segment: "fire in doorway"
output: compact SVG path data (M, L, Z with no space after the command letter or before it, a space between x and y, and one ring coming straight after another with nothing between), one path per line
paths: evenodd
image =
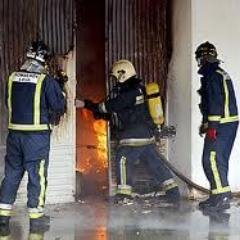
M108 187L108 173L107 140L107 123L103 120L95 120L92 115L92 113L85 109L77 111L77 121L80 121L79 125L81 129L77 129L77 160L76 169L79 173L81 177L81 196L92 195L98 195L105 194Z

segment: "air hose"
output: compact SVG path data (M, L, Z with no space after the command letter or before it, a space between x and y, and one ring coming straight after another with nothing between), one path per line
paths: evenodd
M163 154L159 153L160 156L162 161L177 177L184 182L191 188L193 188L203 193L208 194L210 193L210 190L199 185L195 183L188 178L184 175L175 167L171 164ZM240 197L240 192L238 191L236 192L232 192L232 195L235 197Z

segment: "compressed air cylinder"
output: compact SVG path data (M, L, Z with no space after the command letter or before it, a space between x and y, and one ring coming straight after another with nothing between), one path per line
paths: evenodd
M146 86L146 92L148 105L149 111L154 123L159 126L164 122L164 118L163 113L162 103L160 95L159 87L157 83L148 83Z

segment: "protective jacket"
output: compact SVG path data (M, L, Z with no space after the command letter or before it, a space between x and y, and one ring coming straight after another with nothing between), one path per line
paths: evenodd
M219 124L223 124L238 121L238 111L237 107L235 94L232 82L228 74L224 70L219 67L219 63L208 63L199 69L199 74L204 75L201 79L201 88L199 89L199 93L201 97L200 109L203 117L203 123L208 123L208 127L213 128L217 128Z
M207 123L208 128L216 128L216 140L209 139L206 135L204 142L204 148L202 158L203 167L206 176L209 181L212 195L216 195L220 194L224 196L229 196L231 191L229 186L228 177L228 173L229 159L235 138L238 126L238 113L235 95L232 82L228 74L224 70L219 67L219 62L208 63L200 68L199 73L204 76L201 79L201 88L199 92L201 96L201 102L200 107L203 117L203 123Z
M150 115L146 99L145 88L141 83L141 80L135 77L132 77L123 83L119 84L119 91L116 97L105 101L96 105L85 102L85 106L94 112L99 111L102 113L116 113L120 122L119 137L119 146L116 153L117 179L117 193L121 195L131 195L132 191L132 186L134 186L134 176L133 172L136 166L136 161L147 161L148 166L157 186L161 186L165 190L167 194L173 193L175 199L179 198L179 191L176 183L173 178L172 174L168 168L163 164L154 143L155 142L154 133L155 125Z
M28 201L27 203L30 219L34 219L42 217L44 213L45 196L47 184L47 178L49 161L50 139L50 120L53 115L62 115L64 111L64 97L58 83L52 78L44 73L43 66L34 61L28 61L21 67L29 70L14 72L10 75L7 86L6 97L6 101L9 112L9 122L8 126L9 130L6 146L5 167L5 175L0 188L0 216L6 216L10 217L12 214L12 208L16 198L18 187L26 170L28 174Z
M130 139L128 138L137 139L148 139L153 137L154 124L151 117L149 113L147 104L145 100L145 87L141 84L141 80L134 77L119 85L119 93L117 97L113 98L99 104L99 108L101 112L108 113L117 113L118 118L121 124L121 128L119 131L119 135L120 139Z
M44 131L50 129L50 123L52 115L62 115L64 112L64 97L60 88L57 82L53 78L48 75L41 73L36 73L24 71L20 71L18 72L14 72L10 75L7 87L7 92L6 97L7 105L9 112L9 122L8 126L9 130L22 131Z

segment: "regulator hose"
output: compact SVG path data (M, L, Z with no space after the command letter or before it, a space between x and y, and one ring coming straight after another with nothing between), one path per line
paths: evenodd
M195 183L188 178L184 175L175 167L171 164L163 154L159 153L160 156L162 161L177 177L184 182L190 187L198 190L206 194L210 194L210 190L199 185ZM240 191L236 191L238 192L232 192L232 195L235 197L240 197Z

